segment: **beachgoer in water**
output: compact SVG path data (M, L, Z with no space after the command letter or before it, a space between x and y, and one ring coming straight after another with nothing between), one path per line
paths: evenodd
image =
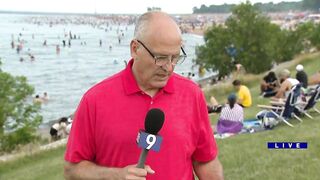
M41 98L43 102L47 102L49 99L48 93L46 92L44 92L42 97Z
M42 104L43 102L43 101L38 94L37 94L33 100L34 103L38 104Z
M56 54L60 54L60 49L59 45L56 45Z
M15 44L13 39L11 42L11 48L14 49L15 48Z

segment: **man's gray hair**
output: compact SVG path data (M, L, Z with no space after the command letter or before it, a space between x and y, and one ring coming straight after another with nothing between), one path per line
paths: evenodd
M160 11L151 11L146 13L145 13L140 16L137 21L135 27L134 34L134 38L137 39L143 39L143 36L146 32L149 24L154 15L154 14L158 13L162 13L166 15L172 19L173 20L169 15Z
M146 30L148 26L149 21L153 18L152 17L153 13L152 12L148 12L143 14L138 18L138 19L136 23L135 29L134 32L134 38L137 39L142 39L143 35Z

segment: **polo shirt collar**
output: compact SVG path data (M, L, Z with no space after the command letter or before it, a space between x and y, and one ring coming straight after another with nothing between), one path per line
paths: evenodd
M136 81L132 71L133 59L131 59L128 64L123 73L122 79L124 87L124 89L127 95L133 94L139 92L141 92L141 90L138 85ZM174 85L173 83L175 74L172 74L167 83L166 86L159 90L162 91L166 92L167 93L174 93Z

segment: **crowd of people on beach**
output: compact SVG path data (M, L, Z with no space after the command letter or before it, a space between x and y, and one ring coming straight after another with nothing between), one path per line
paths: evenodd
M72 46L87 46L92 45L85 41L87 34L75 33L76 29L64 30L64 32L55 34L56 38L48 38L49 34L44 36L41 34L27 32L24 26L18 34L12 34L11 37L10 48L16 52L18 59L21 63L29 61L30 62L41 60L41 53L39 53L37 49L42 48L48 49L49 47L53 47L57 56L59 56L62 52L68 50L65 48L75 48ZM28 16L24 19L22 19L23 23L27 22L39 26L48 26L51 28L61 25L65 26L70 25L74 25L71 27L75 27L78 25L85 25L95 29L98 29L105 32L115 33L116 40L120 45L123 38L125 38L128 28L135 20L135 16L71 16L36 16L32 17ZM62 117L49 127L49 131L52 141L67 137L68 133L71 128L72 122L71 118ZM33 103L41 105L50 103L48 92L43 92L43 94L37 94L33 96ZM112 51L114 47L111 42L108 44L106 39L102 37L101 38L97 37L96 45L107 50ZM114 59L113 64L118 64L118 60ZM58 45L54 43L59 42ZM42 37L42 40L38 39Z
M28 16L20 20L24 23L28 23L33 24L39 26L48 26L51 28L55 28L62 25L65 26L72 25L73 27L82 25L89 26L94 29L98 29L105 32L110 32L115 31L115 36L119 44L123 41L129 26L133 24L137 16L114 16L110 15L102 16L98 15L88 16L65 16L59 15L61 16ZM39 45L33 43L42 38L42 47L46 48L50 47L54 47L56 54L59 55L65 49L61 49L67 47L71 48L74 44L82 46L86 46L90 44L85 40L87 35L88 34L76 33L73 32L78 30L74 29L67 30L65 27L63 31L64 32L55 34L56 38L48 37L35 33L25 32L27 30L24 26L18 34L12 34L10 43L11 49L15 50L18 56L19 62L24 62L29 59L32 62L36 60L42 58L35 57L39 54L30 44L34 44L38 49ZM114 47L111 39L106 39L101 37L97 39L97 45L101 47L106 47L107 50L111 51Z

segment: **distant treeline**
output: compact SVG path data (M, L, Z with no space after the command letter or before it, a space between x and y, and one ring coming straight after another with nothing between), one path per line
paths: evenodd
M256 7L263 12L286 12L291 10L294 11L298 11L305 10L305 7L302 0L298 2L282 2L275 4L271 2L269 3L256 3L252 6ZM203 5L202 4L200 8L195 7L193 8L193 12L194 14L209 13L229 13L233 10L231 9L237 5L234 4L225 4L221 5L211 5L209 6Z

